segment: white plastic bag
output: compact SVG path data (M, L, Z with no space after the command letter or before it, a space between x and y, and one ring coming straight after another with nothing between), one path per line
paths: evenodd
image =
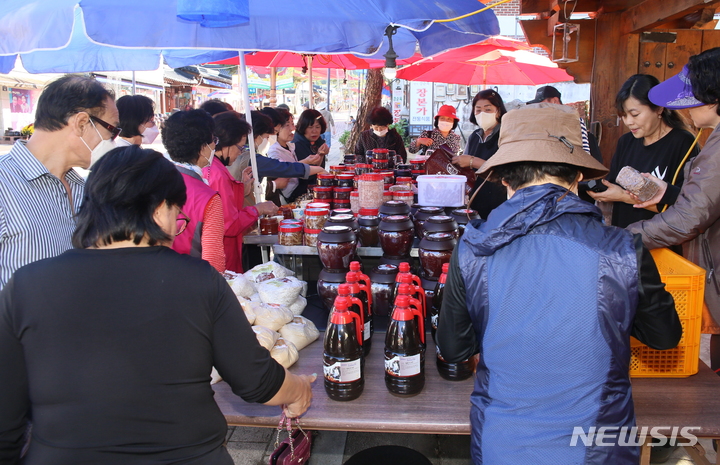
M274 359L284 367L288 368L294 364L299 358L298 350L293 343L286 341L283 337L279 337L271 351L271 357Z
M289 306L289 308L295 316L301 315L307 305L307 299L300 294L295 301Z
M236 273L228 270L223 273L223 275L235 294L240 297L249 297L256 292L252 283L242 274Z
M299 351L319 338L319 332L313 322L302 316L296 316L293 321L287 324L280 329L280 334L285 340L293 343Z
M252 325L255 323L256 315L252 305L252 301L244 297L238 296L238 299L245 314L248 320L248 322Z
M262 326L254 325L252 328L260 345L264 347L269 351L272 349L280 335L278 332Z
M212 385L222 381L222 377L219 374L214 366L213 365L211 372L211 380L210 384Z
M291 276L290 277L278 278L264 281L256 286L261 299L264 303L270 303L280 305L289 306L294 303L301 292L303 287L302 282Z
M276 331L286 324L292 321L294 316L288 307L274 304L269 304L252 302L251 304L256 316L254 324L263 326Z
M272 261L256 266L243 274L247 279L255 283L259 283L270 279L281 278L294 275L294 272L282 266L275 262Z

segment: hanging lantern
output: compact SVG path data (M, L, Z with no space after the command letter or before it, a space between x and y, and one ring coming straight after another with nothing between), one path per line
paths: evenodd
M580 25L571 23L559 23L553 27L552 53L551 58L553 62L560 63L570 63L579 61L580 35Z
M249 23L249 5L248 0L206 0L202 1L194 0L177 0L177 17L180 19L199 23L201 27L226 27L239 25Z

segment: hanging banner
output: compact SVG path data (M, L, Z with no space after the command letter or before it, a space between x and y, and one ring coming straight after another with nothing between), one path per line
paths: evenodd
M393 122L396 123L400 121L404 97L404 86L399 80L395 80L392 84L392 110Z
M248 73L247 72L248 86L249 88L269 90L270 88L270 68L253 66L251 67L247 67ZM281 67L277 68L276 81L276 89L279 90L293 87L293 77L292 68L285 68Z
M410 125L431 125L433 121L432 108L432 83L412 81L410 84Z

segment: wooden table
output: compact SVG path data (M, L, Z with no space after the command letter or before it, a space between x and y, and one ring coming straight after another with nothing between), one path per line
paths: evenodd
M433 338L429 338L425 365L426 383L422 392L414 397L402 398L391 395L385 387L383 365L383 333L373 335L373 344L370 355L365 362L365 385L363 394L356 400L348 402L333 401L326 395L323 385L321 357L322 353L322 332L320 339L301 351L299 360L290 370L295 373L302 374L318 373L318 378L313 387L313 405L302 418L302 425L308 429L369 432L446 434L470 434L469 413L473 379L452 383L439 377L435 364ZM689 378L673 379L633 379L633 393L638 427L671 426L685 426L700 427L692 433L699 437L720 437L720 378L701 362L699 373ZM277 427L281 408L247 403L233 394L225 382L214 385L215 399L230 426ZM696 464L709 464L700 445L686 448ZM649 464L649 447L643 447L642 464Z

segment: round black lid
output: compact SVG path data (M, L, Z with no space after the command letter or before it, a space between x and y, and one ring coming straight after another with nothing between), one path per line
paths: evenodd
M399 270L397 266L392 264L380 264L374 268L371 272L369 276L372 282L375 282L385 284L390 284L395 282L396 276Z
M318 235L318 242L334 243L349 242L356 240L355 234L349 226L336 225L328 226L326 225Z
M420 207L415 214L415 218L419 220L425 220L431 216L442 215L444 214L444 209L441 207Z
M379 212L386 215L406 215L410 213L410 206L406 202L397 200L391 200L383 203L380 207Z
M466 224L470 221L481 218L477 211L470 209L454 209L451 214L454 219L460 224Z
M454 249L457 243L453 234L444 232L437 232L428 234L420 240L419 248L431 251L450 251Z
M413 224L408 215L391 215L387 216L380 221L379 228L381 230L393 232L401 231L412 230Z
M430 217L425 221L428 223L436 223L438 224L454 222L454 220L452 217L445 215L436 215Z
M325 282L342 284L342 283L346 282L346 271L334 272L329 271L323 268L319 273L318 279Z
M357 222L359 226L378 226L380 222L380 218L377 216L360 216L357 218Z

